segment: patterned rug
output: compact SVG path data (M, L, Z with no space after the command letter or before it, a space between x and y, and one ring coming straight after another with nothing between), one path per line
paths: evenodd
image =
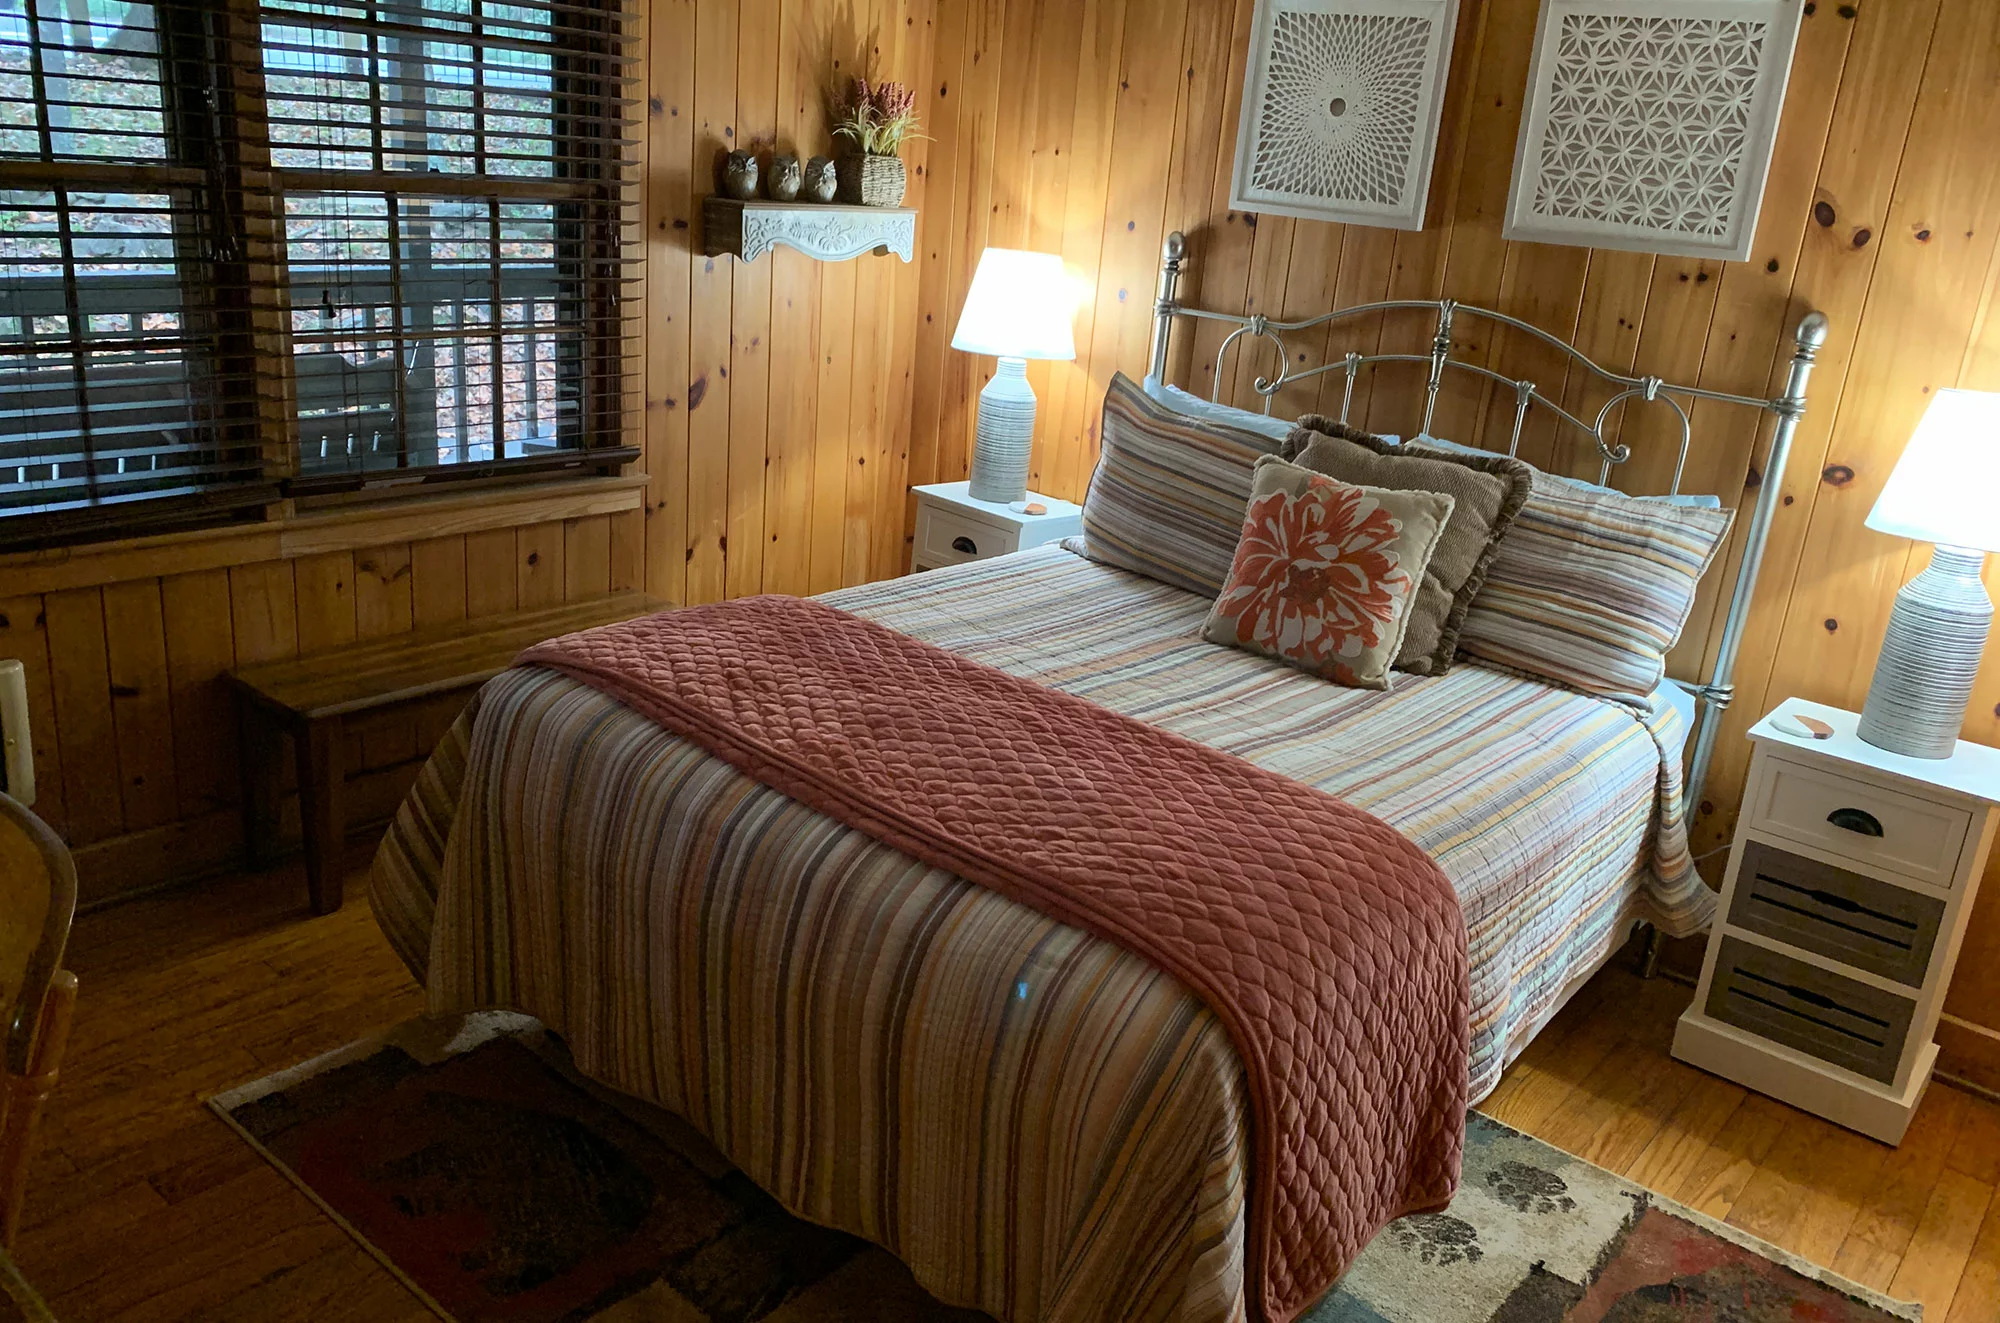
M678 1119L580 1080L559 1045L525 1017L491 1014L441 1024L413 1023L212 1099L209 1104L446 1320L522 1323L984 1323L986 1315L938 1304L888 1252L789 1216ZM1470 1118L1462 1190L1448 1211L1394 1222L1302 1323L1874 1323L1921 1318L1917 1306L1896 1304L1477 1114Z

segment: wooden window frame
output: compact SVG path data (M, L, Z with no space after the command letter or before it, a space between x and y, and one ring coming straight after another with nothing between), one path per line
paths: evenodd
M263 74L263 7L259 0L153 0L162 34L163 103L180 159L158 165L0 159L0 189L111 182L208 189L207 209L235 242L210 245L203 264L213 271L214 375L256 383L230 400L230 419L253 434L265 483L253 501L231 500L211 509L202 501L138 501L109 509L93 506L29 517L41 530L10 538L9 516L0 515L0 567L39 558L9 553L51 545L116 555L122 545L137 550L167 537L289 524L303 517L373 523L384 510L445 500L457 507L470 495L491 489L499 518L529 490L539 493L553 479L615 479L616 491L634 487L630 466L642 456L643 407L638 384L643 328L634 286L639 277L642 174L627 88L643 42L642 11L634 0L605 0L602 45L588 54L605 65L601 97L619 106L624 131L605 143L600 176L574 181L521 178L496 188L496 176L297 169L273 165ZM528 459L461 462L366 474L335 482L300 482L297 394L283 201L287 191L563 200L579 207L578 264L599 269L581 287L594 304L586 310L583 445ZM191 83L170 72L177 66L199 65L202 88L213 92L212 106L172 94ZM184 133L198 124L205 136L190 148ZM195 149L206 155L206 166L186 163ZM164 49L171 26L174 50Z

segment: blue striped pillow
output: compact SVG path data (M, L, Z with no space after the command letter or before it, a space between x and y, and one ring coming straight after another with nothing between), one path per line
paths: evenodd
M1162 406L1122 373L1113 376L1103 408L1100 455L1083 507L1084 552L1091 558L1214 598L1226 582L1245 519L1256 460L1279 451L1280 440L1210 421L1197 420Z

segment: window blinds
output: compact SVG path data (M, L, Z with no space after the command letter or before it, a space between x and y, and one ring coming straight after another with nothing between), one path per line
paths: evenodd
M159 0L0 0L0 545L197 517L324 489L543 468L611 466L636 454L621 445L638 407L625 286L636 274L634 158L628 78L635 24L618 0L505 4L481 0Z

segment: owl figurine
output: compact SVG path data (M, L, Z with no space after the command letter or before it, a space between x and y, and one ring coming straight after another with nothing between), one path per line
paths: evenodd
M729 153L724 170L724 190L730 197L745 201L758 198L759 168L755 155L747 151L737 150Z
M824 204L834 201L837 189L837 181L834 161L823 155L814 155L805 167L801 195L808 201Z
M780 202L791 202L797 199L801 191L803 180L803 170L797 155L781 154L773 158L767 186L769 199Z

